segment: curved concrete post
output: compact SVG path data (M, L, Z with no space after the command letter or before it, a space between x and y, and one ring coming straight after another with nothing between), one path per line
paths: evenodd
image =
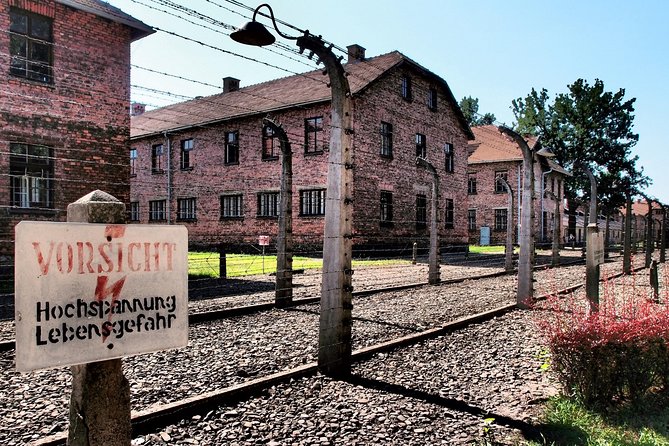
M292 303L293 289L293 248L292 225L292 157L291 146L286 133L282 127L269 118L265 118L262 123L272 129L273 134L278 135L282 157L282 165L280 195L280 210L278 218L277 257L277 266L275 292L275 303L277 307L284 307Z
M321 291L321 300L318 365L322 373L331 376L350 375L352 346L352 321L351 317L352 277L351 261L352 251L352 186L353 182L352 111L351 91L341 62L325 44L321 38L306 33L296 40L301 51L306 50L312 51L325 66L329 78L332 95L331 108L330 141L328 164L326 208L323 248L323 275Z
M576 167L583 171L587 176L590 182L591 188L589 214L589 222L586 231L586 295L590 303L590 309L592 313L598 311L599 305L599 287L600 269L599 264L595 258L595 252L598 248L595 241L598 237L599 231L597 223L598 219L597 208L597 181L590 169L583 163L577 163Z
M624 229L625 233L624 237L623 254L623 274L627 275L631 275L631 263L632 241L632 206L631 191L628 189L625 193L626 198L625 221L625 225Z
M428 262L429 266L428 280L429 284L436 284L440 283L439 258L438 247L438 230L437 226L439 187L439 179L437 171L431 163L425 159L418 157L416 160L416 164L425 168L432 173L433 179L432 187L431 210L430 239L430 245Z
M652 258L653 248L653 228L652 205L652 201L648 196L644 194L640 194L646 201L648 205L648 209L646 217L646 227L645 250L645 268L649 268L651 264Z
M555 266L559 265L560 261L560 231L561 227L560 210L560 201L554 193L548 190L544 190L544 196L552 199L555 203L555 207L553 223L552 242L552 252L551 265Z
M513 215L514 203L513 190L507 181L501 177L497 177L497 181L506 189L508 195L507 226L505 246L505 271L513 271L513 227L514 229L513 220L514 222Z
M534 208L533 204L534 194L534 186L533 153L524 138L514 131L504 126L497 127L500 132L509 136L517 143L523 154L523 180L521 200L520 233L519 239L520 249L518 265L517 303L520 308L527 308L533 299L533 261L534 243L533 232Z

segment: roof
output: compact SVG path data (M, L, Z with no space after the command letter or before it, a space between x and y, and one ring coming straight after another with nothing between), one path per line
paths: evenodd
M149 111L131 118L131 138L135 139L158 134L167 131L177 131L243 117L274 112L280 110L331 101L331 91L328 85L328 79L321 70L302 73L242 88L236 91L201 97ZM475 138L446 81L432 73L397 51L389 53L353 63L348 63L344 66L351 91L354 96L361 93L374 82L394 68L407 64L433 78L442 85L449 100L452 104L459 122L468 139Z
M639 199L632 202L632 213L638 215L647 215L648 211L648 202L644 199ZM661 209L660 205L656 201L651 201L651 206L654 211L660 211ZM624 215L625 212L625 208L621 206L621 211Z
M508 136L501 133L497 127L493 125L487 125L483 126L471 127L476 139L470 143L471 153L468 159L468 164L478 164L502 162L522 162L523 158L522 151L516 142ZM549 158L543 157L548 167L554 171L569 176L573 175L570 172ZM541 145L538 138L533 136L525 139L531 149L539 149Z
M75 9L85 11L93 14L127 26L131 28L131 40L134 41L156 32L151 27L138 20L106 2L99 0L55 0L59 3Z

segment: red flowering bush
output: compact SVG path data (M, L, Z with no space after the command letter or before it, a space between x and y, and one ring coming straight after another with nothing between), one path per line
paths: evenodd
M617 401L637 400L653 389L666 388L669 383L669 305L648 299L649 286L638 286L636 277L625 277L618 283L605 281L598 312L590 312L588 303L583 293L569 295L565 298L553 297L539 307L541 318L538 323L551 353L551 365L561 383L567 391L572 391L588 405L608 405Z

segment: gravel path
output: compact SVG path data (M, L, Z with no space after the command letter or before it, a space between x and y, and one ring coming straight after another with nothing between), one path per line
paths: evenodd
M291 310L275 310L191 326L189 347L182 349L124 359L125 373L131 384L133 410L141 410L157 403L169 402L228 386L316 360L318 329L318 305L305 305ZM518 367L527 367L527 355L537 355L536 343L527 344L528 331L513 314L508 325L501 324L500 329L516 342L497 336L494 326L483 325L479 336L487 336L483 341L469 335L457 334L441 338L444 347L433 347L430 354L419 351L432 341L383 357L378 357L357 366L361 377L395 385L440 386L436 394L451 400L450 386L472 386L469 395L482 395L475 385L489 383L490 402L467 398L463 400L499 414L513 414L508 407L498 404L505 395L517 402L518 396L508 390L497 374L516 369L505 361L502 368L497 360L479 361L480 349L500 354L498 360L519 354ZM445 286L429 286L354 299L353 349L442 324L456 318L513 302L515 298L515 276L504 276ZM0 390L0 418L6 421L0 429L0 445L20 445L66 429L70 381L69 368L19 374L13 370L13 351L0 354L0 380L4 384ZM364 387L371 411L392 409L383 399L388 398L409 414L417 414L415 419L427 418L422 423L429 427L434 419L450 418L439 404L422 408L413 398ZM339 405L339 396L349 403L360 388L359 383L341 383L319 377L295 383L310 389L320 386L318 396L312 396L315 404L322 399L324 412L318 420L319 425L333 413L332 404ZM535 273L537 295L584 281L584 266L572 266ZM427 444L422 441L398 442L404 430L390 427L379 432L388 440L373 441L364 436L348 444ZM465 433L464 441L480 429L480 416L463 417L459 411L451 429ZM294 401L285 401L299 411L304 404L299 388L291 391L292 386L277 386L275 394ZM296 436L296 444L320 444L329 439L326 435L314 442L304 437L318 431L309 427L308 419L304 419L303 433ZM260 417L256 422L294 430L298 420L269 422ZM262 436L250 443L240 442L247 437L236 437L240 444L267 444L272 438L285 438L278 430L272 437ZM621 270L618 262L602 266L602 276ZM452 438L441 425L431 428L436 438ZM430 363L446 368L439 372L422 372ZM228 440L207 440L202 437L200 444L225 444ZM434 395L434 389L418 387L421 391ZM385 375L378 374L387 363L389 368ZM357 431L350 426L345 431L352 435ZM137 444L154 439L150 438L137 439ZM513 374L525 377L526 369ZM521 406L519 414L531 413ZM456 360L455 351L465 359ZM222 420L234 417L223 414Z

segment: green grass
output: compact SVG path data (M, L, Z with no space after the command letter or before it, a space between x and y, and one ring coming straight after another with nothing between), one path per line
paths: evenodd
M249 275L268 274L276 272L276 255L265 255L263 264L263 256L259 255L233 254L226 255L227 277L240 277ZM214 252L190 252L188 257L189 265L189 276L200 278L204 277L219 278L219 254ZM353 267L398 265L410 264L410 260L392 259L370 259L368 260L353 260ZM322 259L293 256L293 269L322 269Z
M569 446L630 446L634 445L647 446L669 446L669 409L666 395L652 395L645 401L635 406L625 406L600 413L586 408L578 402L565 396L558 396L551 399L547 405L542 424L539 428L546 440L540 442L526 443L531 446L542 445Z
M482 254L501 254L505 252L505 247L500 245L496 246L489 246L469 245L469 253Z

